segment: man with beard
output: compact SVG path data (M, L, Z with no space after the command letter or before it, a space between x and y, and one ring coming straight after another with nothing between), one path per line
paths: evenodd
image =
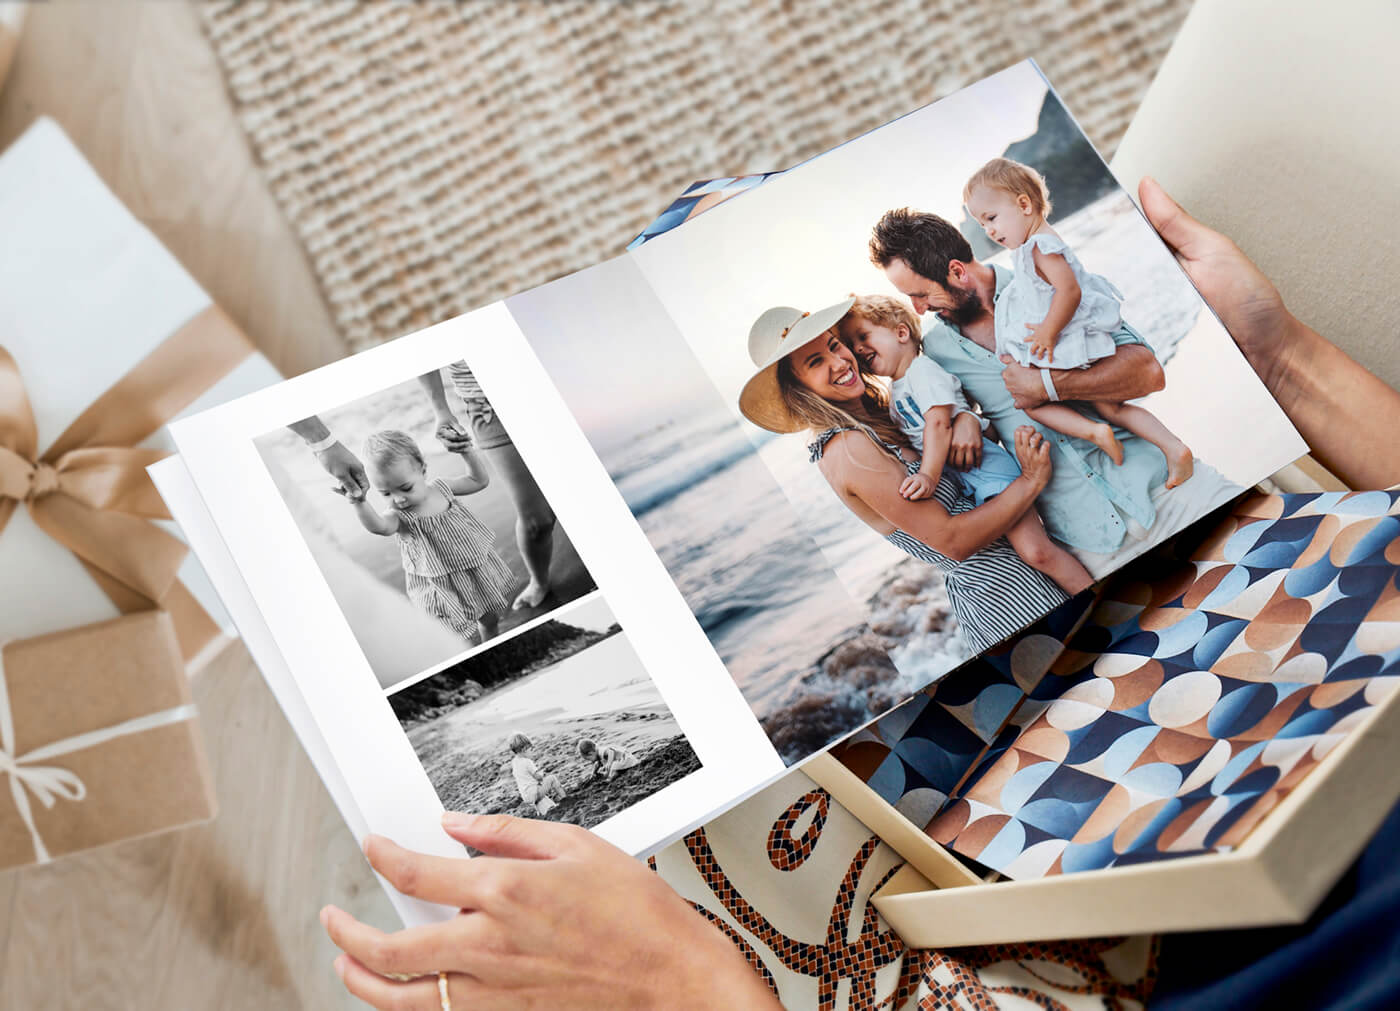
M1013 274L1006 267L978 263L966 238L949 222L935 214L904 209L887 211L875 226L869 243L871 260L920 315L933 311L937 319L925 324L923 352L959 379L1005 445L1019 425L1036 425L1055 454L1053 478L1036 503L1050 535L1073 548L1090 572L1101 577L1141 550L1150 530L1154 543L1242 490L1198 460L1194 477L1175 490L1166 490L1167 466L1163 454L1151 443L1116 428L1125 458L1119 467L1098 447L1035 424L1024 411L1052 400L1123 402L1148 395L1165 387L1164 371L1150 347L1126 322L1114 336L1118 352L1081 370L1047 370L1021 366L997 357L993 305ZM961 415L955 424L949 462L956 466L974 466L981 452L980 431L971 415ZM1097 419L1086 403L1075 407Z

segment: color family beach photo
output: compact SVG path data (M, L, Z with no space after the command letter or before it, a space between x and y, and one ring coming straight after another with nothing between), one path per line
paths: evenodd
M700 768L700 762L636 656L600 593L390 696L389 701L446 810L539 817L591 827Z
M508 305L780 753L789 761L847 733L1030 623L1268 474L1291 429L1220 325L1034 67L1027 62L773 178L634 248L629 258L508 300Z
M274 431L255 440L255 445L381 685L389 688L597 589L469 368L460 361Z

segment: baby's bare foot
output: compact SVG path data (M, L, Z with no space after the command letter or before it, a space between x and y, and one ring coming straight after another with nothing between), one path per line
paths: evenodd
M1121 466L1124 460L1123 451L1121 444L1114 434L1112 426L1106 423L1101 423L1094 426L1089 440L1109 456L1116 465Z
M1173 448L1171 446L1166 454L1168 463L1168 477L1165 485L1166 489L1172 489L1182 484L1192 476L1194 468L1194 458L1191 450L1177 439Z

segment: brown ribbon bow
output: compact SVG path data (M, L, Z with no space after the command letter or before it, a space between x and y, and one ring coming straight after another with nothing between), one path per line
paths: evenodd
M39 528L74 553L117 607L124 613L160 606L171 611L187 659L218 634L216 626L176 577L188 549L184 543L150 521L171 517L144 468L167 455L161 450L135 448L250 354L253 348L222 312L212 306L192 318L89 406L42 455L38 454L37 431L31 405L13 357L0 347L0 535L18 504L24 503Z

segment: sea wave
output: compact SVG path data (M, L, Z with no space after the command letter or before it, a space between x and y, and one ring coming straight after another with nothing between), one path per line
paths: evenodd
M638 451L628 462L628 466L609 473L632 512L639 517L681 494L696 484L733 466L755 453L755 444L735 420L727 419L694 427L672 426L656 431L644 442L638 444Z

